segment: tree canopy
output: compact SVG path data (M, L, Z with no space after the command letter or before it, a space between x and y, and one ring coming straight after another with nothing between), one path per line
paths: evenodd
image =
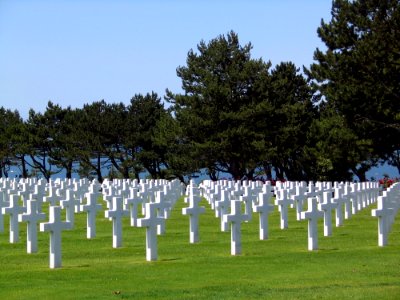
M352 1L344 0L334 0L332 6L332 18L329 23L322 21L318 31L319 36L326 46L326 51L317 49L314 54L315 62L308 71L308 75L314 80L314 86L324 98L328 106L340 116L344 118L346 123L356 136L358 140L371 141L371 151L358 151L364 153L362 159L370 162L379 158L390 156L400 148L399 142L400 132L400 84L400 5L398 0L387 0L383 1L365 0Z

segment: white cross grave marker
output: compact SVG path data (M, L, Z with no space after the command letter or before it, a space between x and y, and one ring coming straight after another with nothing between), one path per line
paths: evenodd
M344 186L344 191L343 196L346 200L345 203L344 218L347 219L351 218L352 214L351 199L352 195L353 197L353 192L351 192L351 188L350 183L346 182Z
M351 185L350 183L351 190L348 194L351 200L351 204L352 212L353 215L357 213L358 211L358 204L359 194L357 188L356 183L352 183Z
M113 248L118 248L122 246L122 217L128 215L130 211L124 210L123 205L123 198L121 197L113 197L112 208L112 209L105 211L105 216L106 218L110 218L112 219L113 229Z
M50 206L56 206L59 204L57 203L61 198L61 197L57 195L56 191L56 187L51 185L51 183L49 183L49 195L43 198L43 202L49 203Z
M308 210L304 212L300 213L303 220L308 218L308 250L317 250L318 248L318 240L317 223L318 219L323 217L323 212L318 210L317 203L317 199L313 197L309 197L311 198L308 198Z
M50 268L56 268L61 267L61 234L62 230L67 230L72 228L70 223L61 221L61 206L51 206L49 210L49 222L44 223L40 223L40 232L50 232Z
M384 192L385 193L383 196L379 196L377 202L377 209L372 209L371 213L373 217L378 217L378 244L381 248L382 247L387 245L387 239L389 231L389 226L388 225L390 216L394 214L393 208L390 207L390 199L386 193Z
M9 214L10 218L9 229L10 227L10 243L17 243L19 240L19 230L18 215L21 213L25 212L25 208L20 206L19 207L18 201L19 203L19 195L14 194L10 194L12 195L9 195L9 206L7 207L3 207L2 209L2 213L5 214Z
M74 198L74 194L73 190L69 189L68 188L65 192L65 198L64 200L60 200L60 204L61 208L66 210L66 221L71 223L72 228L74 226L74 222L75 206L80 203L80 200Z
M165 195L163 191L156 191L155 194L155 202L153 202L157 204L157 213L159 217L166 219L167 213L167 212L170 208L170 203L169 201L165 201ZM157 226L157 234L160 235L165 234L165 222L161 223Z
M229 227L227 223L225 221L224 223L223 215L227 214L228 212L229 207L231 203L229 196L229 192L226 190L222 190L221 193L221 199L215 201L215 207L216 217L220 217L221 221L221 231L224 232L228 231Z
M242 200L245 205L245 212L246 218L247 216L246 222L251 221L252 215L252 209L253 199L255 198L253 194L252 195L252 190L250 186L246 186L245 188L244 186L244 191L243 195L238 199Z
M18 195L21 196L23 202L23 206L26 207L27 203L26 203L29 198L31 191L31 187L28 182L25 182L21 184L21 189L22 190L18 191Z
M183 208L182 209L182 214L185 215L189 215L189 220L190 228L189 227L190 234L190 243L197 243L199 240L199 215L204 213L205 212L205 208L199 206L199 202L201 201L201 197L198 195L194 193L193 188L190 192L189 197L189 207Z
M323 192L323 202L318 204L318 206L319 210L323 211L324 219L324 236L331 236L332 234L332 210L334 210L337 206L337 204L333 203L332 200L332 192L328 191L327 192Z
M46 219L45 213L39 213L37 209L37 200L33 200L29 199L31 200L27 200L27 212L20 214L18 218L19 222L27 222L27 253L36 253L37 251L37 225L38 221Z
M347 200L347 199L344 194L344 188L343 184L338 184L334 189L334 198L331 200L336 204L335 213L335 217L336 227L342 226L343 224L343 205Z
M96 217L97 211L101 210L102 209L102 205L97 203L98 195L97 193L87 193L86 196L87 200L87 204L83 205L81 205L81 211L86 212L87 212L87 238L90 239L95 237L96 235Z
M260 240L264 240L268 239L268 214L272 212L274 210L274 206L273 205L269 203L271 197L271 193L259 193L258 200L258 204L252 206L254 211L259 213L259 230Z
M143 204L143 200L141 196L139 194L137 188L130 188L130 195L126 200L125 198L125 203L126 209L130 211L130 225L133 226L137 226L138 212L138 207Z
M8 207L8 203L6 201L6 192L0 189L0 233L4 232L4 222L3 211L3 207Z
M231 223L231 255L237 255L241 254L241 223L246 220L246 215L242 213L242 201L238 200L233 200L231 204L231 213L223 215L224 222Z
M146 227L146 261L153 261L157 260L158 255L157 254L157 226L165 221L165 219L157 216L157 203L145 203L145 210L146 214L144 218L141 218L137 220L138 227Z
M304 201L308 198L304 195L307 193L307 187L305 182L301 182L296 185L296 191L292 198L295 204L296 210L296 217L297 221L301 220L301 213L303 209L303 207Z
M285 229L288 228L288 208L293 202L293 200L289 198L288 192L286 189L282 189L278 191L275 202L275 205L278 205L280 209L280 225L281 229Z

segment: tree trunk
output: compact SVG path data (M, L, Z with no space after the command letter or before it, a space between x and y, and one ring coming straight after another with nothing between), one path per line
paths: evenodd
M231 162L228 168L228 171L232 176L234 180L241 180L244 175L241 171L239 167L239 163L236 161L232 161L234 162Z
M69 161L66 166L66 177L67 179L71 179L72 177L72 161Z
M134 172L135 174L135 178L138 180L140 180L140 172L139 172L135 170Z
M267 181L272 181L273 177L272 179L272 169L270 164L266 162L263 162L263 166Z
M218 175L216 174L218 174L216 170L210 168L206 168L209 170L207 172L209 176L212 181L217 181L218 179Z
M282 170L278 167L275 166L274 169L275 169L276 177L277 180L283 180L284 177L283 174Z
M26 166L25 155L22 155L21 158L22 173L22 177L25 179L28 178L28 174Z
M366 178L366 173L371 167L370 165L364 164L360 164L362 165L358 168L354 168L352 169L353 173L357 176L360 182L364 182L367 181Z
M253 169L247 173L246 176L249 181L253 181L254 179L254 169Z
M97 164L96 171L98 179L98 180L101 184L103 182L103 178L101 172L101 156L99 153L97 156Z

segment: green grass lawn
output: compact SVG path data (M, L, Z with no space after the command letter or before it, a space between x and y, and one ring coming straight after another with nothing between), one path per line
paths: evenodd
M277 210L269 216L269 240L260 241L258 237L258 215L253 214L253 221L242 224L242 256L230 256L230 232L220 232L220 223L205 201L201 204L207 207L206 213L200 217L200 244L189 244L189 217L181 215L181 208L186 206L180 199L166 223L166 235L158 237L158 262L147 262L145 258L145 228L130 228L128 218L124 219L123 236L123 248L112 249L112 222L104 218L104 213L99 213L97 219L97 238L86 240L86 213L76 214L75 229L62 233L62 269L49 269L49 234L39 232L39 252L35 254L26 254L25 223L21 224L20 243L8 244L8 217L6 217L5 232L0 234L0 299L152 299L156 298L177 299L368 299L400 299L400 223L397 218L389 238L389 246L382 248L377 246L377 219L371 216L371 206L344 222L344 226L339 228L333 227L333 237L323 237L322 219L319 223L319 251L307 251L307 221L295 221L294 209L290 210L289 229L283 231L279 227L279 214Z

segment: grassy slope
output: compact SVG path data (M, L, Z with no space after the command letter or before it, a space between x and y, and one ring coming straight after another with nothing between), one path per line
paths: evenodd
M265 241L258 240L258 217L255 213L251 222L242 225L242 255L234 257L230 255L230 233L219 232L219 221L206 203L207 213L200 218L200 244L189 244L188 217L181 215L181 208L186 205L180 200L166 224L167 234L158 238L158 262L145 261L145 228L130 228L128 219L124 219L123 238L123 248L112 249L112 223L99 213L97 221L97 237L91 241L86 239L86 214L77 214L74 230L62 232L63 268L53 270L48 268L48 233L39 233L39 252L35 254L26 254L25 224L21 224L20 243L8 244L8 227L0 236L0 299L109 299L124 298L151 299L155 298L216 299L254 299L261 298L284 299L313 299L317 298L342 299L400 299L400 225L397 219L389 238L389 246L383 248L377 247L377 220L371 216L369 207L346 221L341 229L334 227L332 237L322 237L322 219L319 223L319 251L307 251L307 223L295 221L294 209L290 211L289 230L279 230L279 215L277 209L270 217L270 239Z

